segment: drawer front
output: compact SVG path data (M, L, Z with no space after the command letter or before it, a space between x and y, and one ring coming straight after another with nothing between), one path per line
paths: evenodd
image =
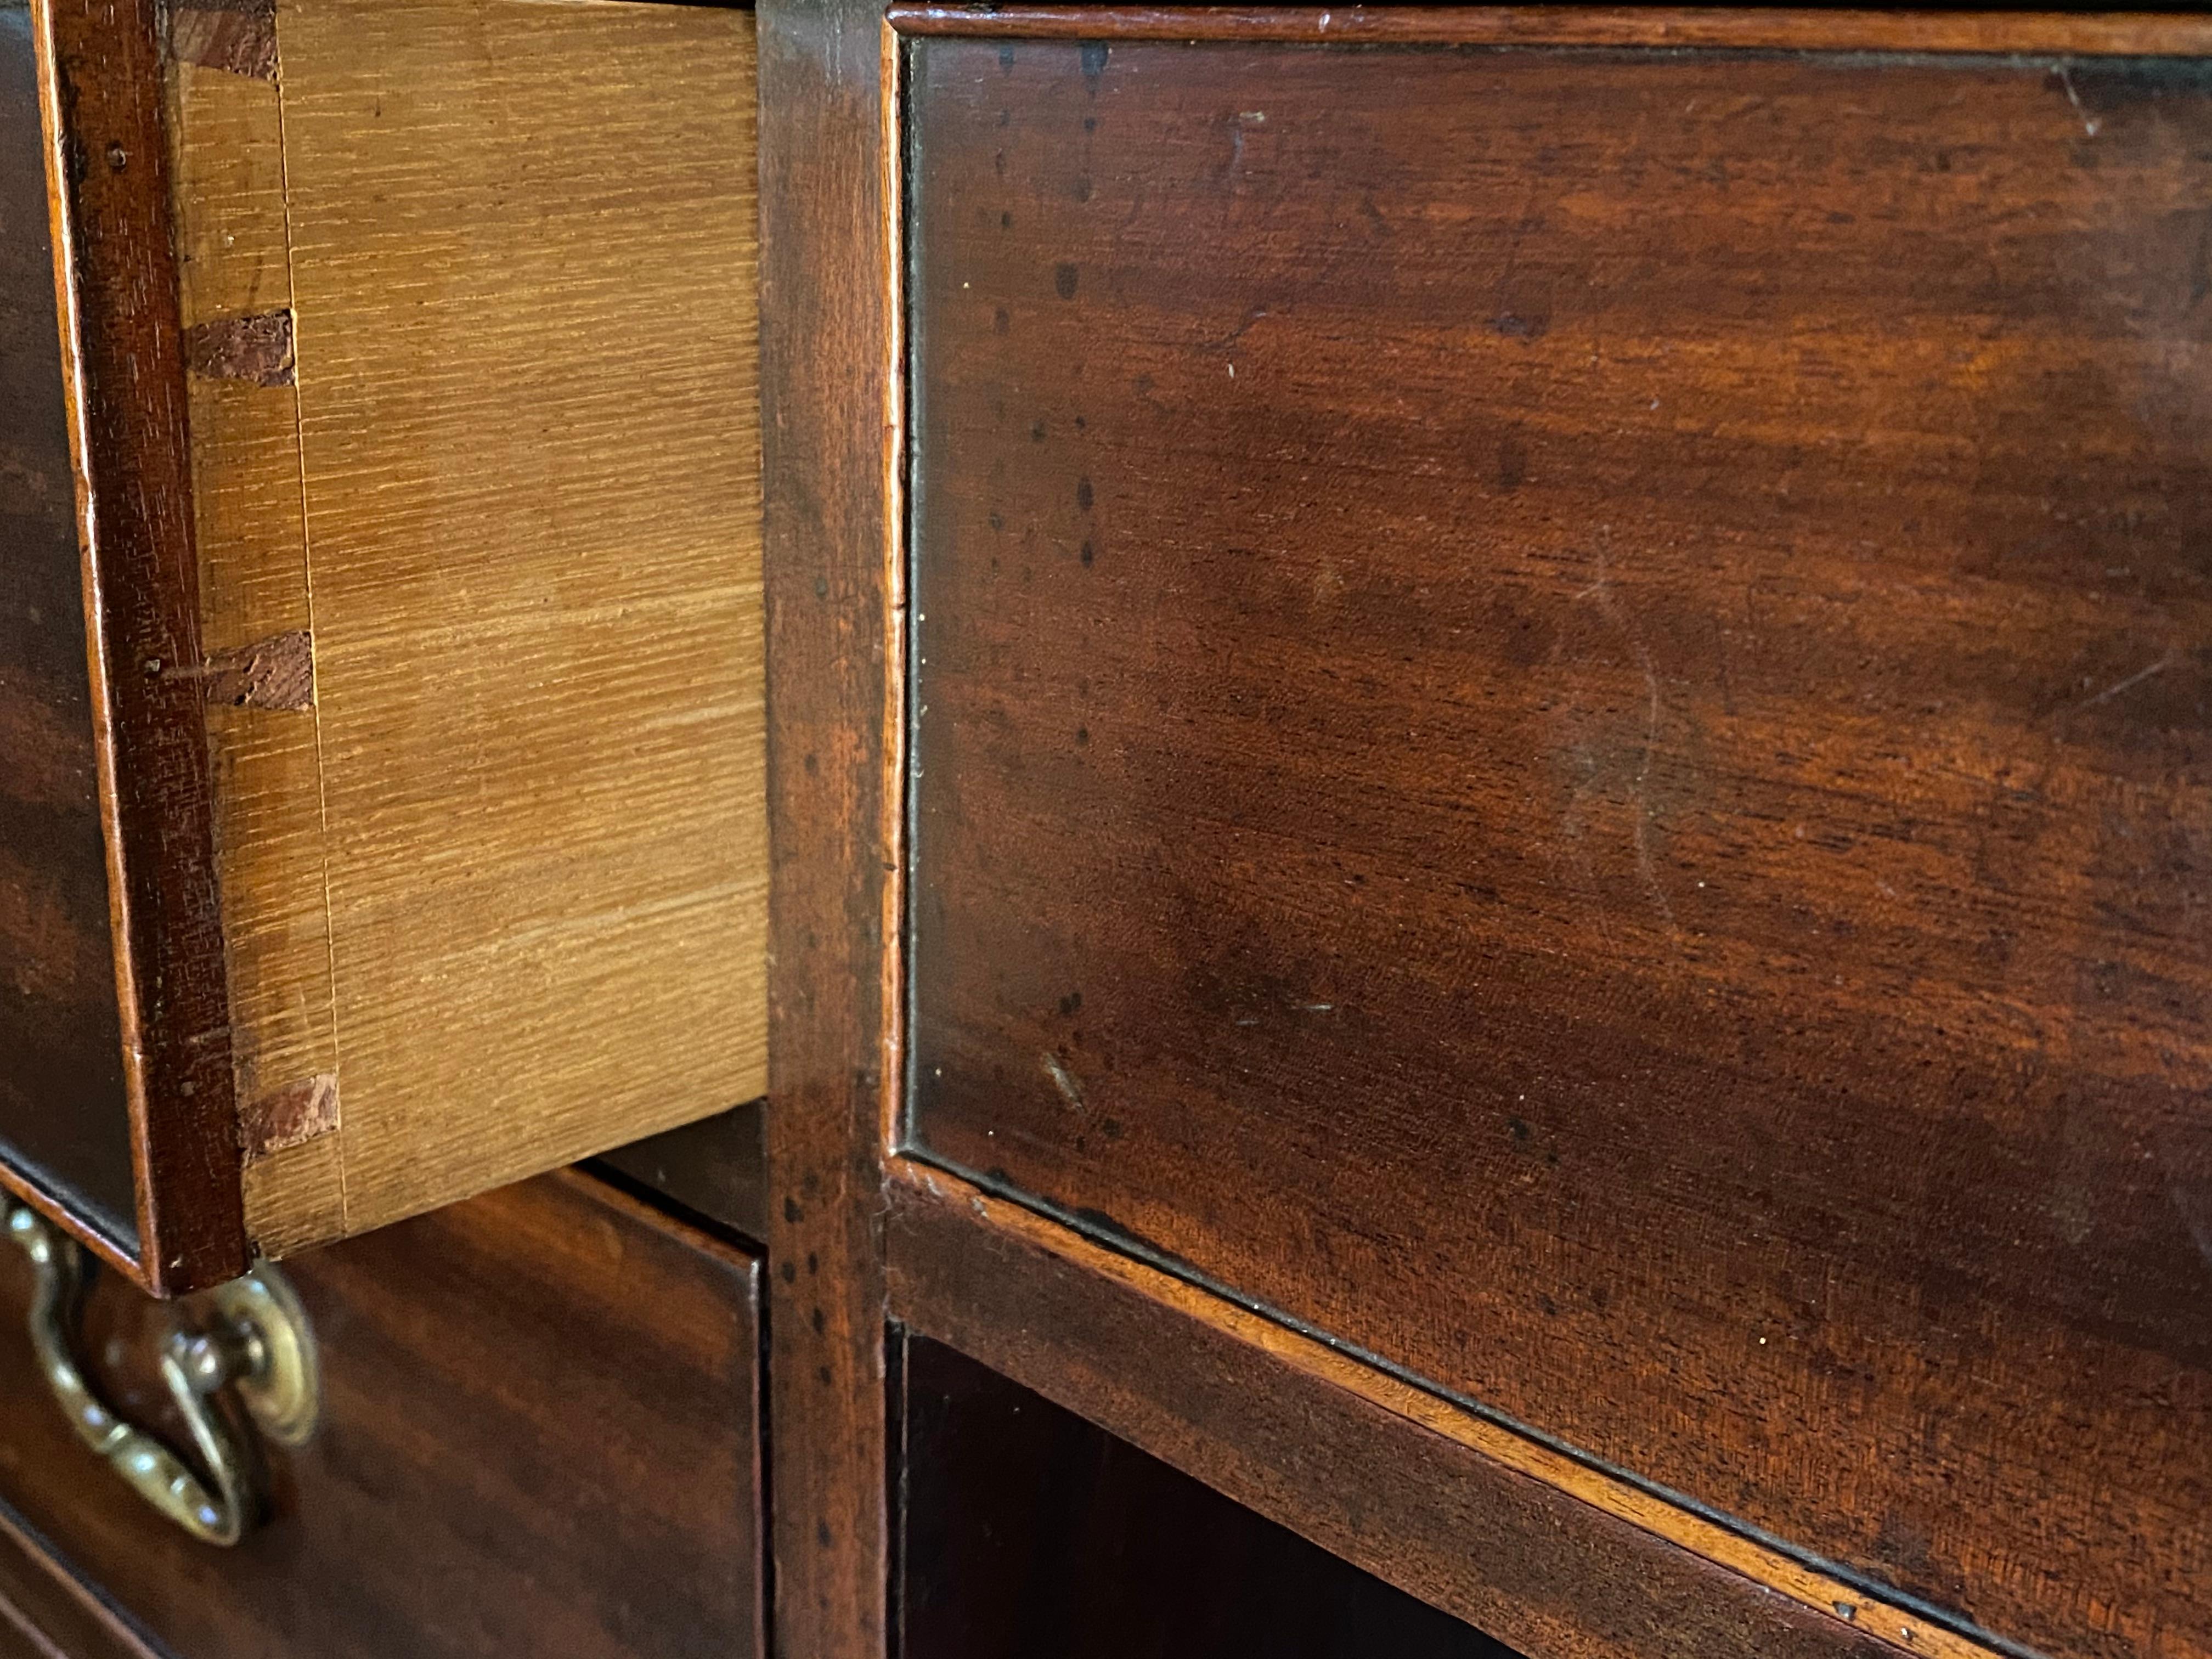
M34 54L28 10L0 8L0 564L8 577L0 601L0 1160L25 1182L69 1193L73 1208L121 1242L135 1235L130 1138L92 717L76 498L64 402Z
M2212 241L2212 67L2181 62L1516 51L911 38L908 42L913 740L910 1146L1951 1616L2060 1655L2212 1654L2212 1324L2203 1314L2212 1243L2212 506L2204 252Z
M197 1544L156 1516L77 1443L34 1374L22 1329L29 1275L13 1249L0 1267L0 1494L71 1567L182 1659L295 1659L556 1653L575 1659L753 1656L762 1649L757 1275L754 1261L645 1212L593 1182L560 1175L497 1193L316 1255L290 1274L319 1338L325 1395L321 1425L304 1449L269 1449L273 1518L231 1551ZM150 1369L159 1307L107 1275L87 1310L87 1352L116 1359L105 1372L119 1407L175 1435Z

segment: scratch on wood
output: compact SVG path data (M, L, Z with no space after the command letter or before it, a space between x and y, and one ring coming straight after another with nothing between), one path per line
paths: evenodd
M168 678L204 680L204 696L207 702L278 710L304 710L313 706L315 691L313 637L308 630L292 630L211 657L198 668L177 668L167 671Z
M243 380L264 386L289 386L295 382L293 316L289 309L215 319L196 325L185 332L187 362L193 372L210 378Z
M175 60L273 82L278 76L275 0L180 0L170 14L170 46Z
M2089 116L2075 88L2069 68L2062 63L2054 72L2077 117L2081 119L2087 137L2094 139L2100 130L2100 123Z
M2147 666L2124 678L2099 692L2082 700L2075 705L2076 710L2097 706L2115 697L2165 671L2173 664L2174 653L2170 652Z
M1085 1096L1081 1085L1056 1055L1048 1052L1040 1056L1043 1067L1067 1103L1079 1112L1085 1106Z
M337 1078L325 1073L303 1079L250 1101L240 1109L240 1138L246 1163L251 1163L270 1153L302 1144L337 1130L341 1122Z
M1625 639L1636 659L1646 687L1647 709L1640 757L1631 785L1632 838L1639 879L1678 947L1683 939L1680 927L1656 872L1656 860L1650 847L1650 824L1653 811L1650 799L1649 781L1659 739L1662 710L1662 692L1654 662L1639 626L1619 605L1609 570L1610 526L1601 526L1596 556L1596 580L1577 598L1595 596L1602 613Z

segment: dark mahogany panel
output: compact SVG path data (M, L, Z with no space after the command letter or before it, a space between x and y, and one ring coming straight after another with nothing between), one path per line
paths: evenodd
M137 1247L129 1123L97 782L76 500L64 407L46 190L29 12L0 6L0 1158L65 1202L131 1251Z
M915 748L910 1138L915 1147L1858 1574L2052 1655L2212 1654L2212 68L2186 63L928 40L908 41Z
M203 1546L156 1514L78 1442L45 1387L23 1333L32 1275L12 1246L0 1254L0 1503L24 1517L62 1559L179 1659L486 1659L485 1656L558 1655L563 1659L759 1659L764 1652L758 1263L573 1175L517 1185L334 1247L286 1266L317 1334L325 1392L321 1422L305 1448L266 1449L270 1513L234 1550ZM117 1407L181 1446L190 1443L155 1370L169 1311L109 1273L87 1298L84 1349Z

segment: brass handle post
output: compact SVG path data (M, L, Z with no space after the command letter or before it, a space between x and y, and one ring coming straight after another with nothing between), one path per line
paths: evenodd
M297 1445L312 1431L319 1404L319 1377L312 1335L298 1301L276 1269L266 1263L209 1295L211 1316L205 1329L189 1329L179 1318L162 1346L160 1374L190 1430L206 1481L156 1437L125 1420L101 1400L75 1358L71 1330L82 1279L82 1251L28 1206L0 1199L6 1208L6 1231L31 1261L38 1278L28 1329L41 1372L79 1437L151 1505L195 1537L220 1547L237 1544L261 1508L252 1459L215 1401L225 1386L234 1386L256 1423L276 1439Z

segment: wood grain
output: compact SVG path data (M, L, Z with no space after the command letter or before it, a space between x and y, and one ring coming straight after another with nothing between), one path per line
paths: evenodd
M295 312L297 480L305 542L278 549L283 514L250 520L273 544L250 553L221 647L299 628L312 633L316 684L313 710L243 709L211 717L228 773L225 889L240 915L231 958L241 990L241 1089L250 1096L328 1072L337 1079L335 1130L252 1167L248 1187L255 1237L278 1253L371 1226L758 1096L765 1081L764 890L751 20L742 13L674 7L304 0L277 9L278 82L227 76L232 103L279 99L290 292L256 246L240 281ZM210 394L266 412L270 490L289 388L220 383Z
M1139 6L960 5L899 0L886 13L894 28L906 34L1045 39L1268 41L1313 43L1690 48L1988 54L2167 55L2212 53L2212 24L2185 6L2130 12L1998 11L1733 7L1424 6L1284 8Z
M242 1214L210 776L199 686L164 671L201 661L184 368L158 5L150 0L38 0L33 9L64 304L64 381L71 416L93 615L92 691L137 1188L136 1274L153 1287L213 1283L241 1272L248 1259ZM41 1193L32 1194L114 1260L132 1261L111 1235Z
M1555 1659L1836 1654L1869 1659L1904 1651L1984 1659L1989 1652L1920 1619L1890 1612L1836 1584L1814 1584L1778 1558L1749 1559L1706 1534L1668 1540L1683 1519L1631 1507L1618 1484L1284 1328L939 1175L893 1182L887 1249L891 1310L901 1322L977 1359L1381 1577L1528 1653Z
M2042 65L1915 58L1432 52L927 40L910 42L915 437L914 1141L923 1152L1899 1596L2052 1655L2212 1653L2212 1358L2201 1313L2212 1197L2212 839L2202 276L2212 80L2199 63Z
M265 80L275 80L278 69L275 34L276 0L178 0L170 11L171 46L173 60Z
M4 1506L0 1504L0 1655L29 1654L34 1659L166 1659L93 1593L63 1573Z
M763 1241L769 1236L770 1211L765 1152L766 1102L761 1101L615 1149L595 1161L594 1168L647 1189L661 1200L750 1241Z
M143 1231L166 1217L134 1272L159 1289L204 1285L240 1270L249 1243L281 1255L757 1097L765 1084L765 841L758 528L752 24L745 14L680 7L311 1L228 21L183 8L166 70L150 2L116 22L76 0L46 6L58 134L74 405L83 410L100 645L94 680L123 954L122 1017ZM330 1110L240 1171L239 1108L261 1121L303 1088Z
M206 714L215 799L226 975L232 1016L234 1085L244 1123L266 1115L265 1102L312 1078L334 1076L337 1067L319 773L319 712L239 706L214 698ZM196 542L200 556L201 661L179 667L211 684L216 665L275 635L313 635L295 374L266 385L261 378L208 372L196 364L188 377ZM282 108L276 81L198 64L178 52L167 72L182 318L190 337L246 319L290 315L292 302ZM344 1233L343 1171L337 1147L311 1138L270 1157L249 1157L240 1177L257 1247L276 1255ZM172 12L173 33L199 15Z
M944 1345L901 1334L898 1624L907 1659L1516 1659L1505 1646L1363 1571Z
M556 1175L317 1254L289 1269L319 1339L326 1407L317 1436L301 1450L269 1449L275 1513L234 1551L210 1550L164 1522L82 1449L43 1389L20 1331L29 1287L19 1252L0 1263L0 1496L179 1659L378 1659L543 1653L574 1659L744 1659L763 1653L757 1262L584 1181ZM106 1383L130 1412L173 1429L152 1364L161 1310L110 1278L94 1294L86 1326Z
M770 686L771 1036L768 1139L776 1652L788 1659L875 1659L885 1650L888 1564L883 1288L878 1224L884 1119L896 1095L884 991L895 954L892 822L899 799L885 784L902 683L887 659L895 441L892 175L881 14L861 0L775 0L760 8L762 143L762 384Z
M9 578L0 598L0 1161L13 1167L21 1185L49 1188L125 1249L134 1245L136 1206L87 657L82 570L31 17L26 9L0 9L0 540Z

